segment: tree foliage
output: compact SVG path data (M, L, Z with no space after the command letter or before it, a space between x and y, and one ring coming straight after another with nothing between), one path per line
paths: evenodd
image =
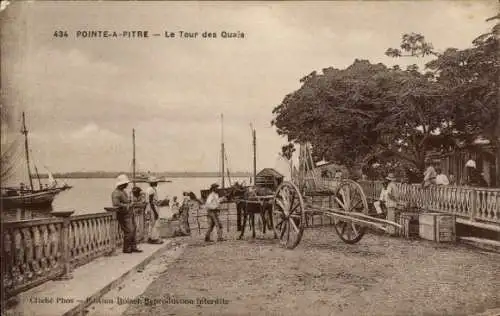
M480 135L491 139L498 131L498 67L498 23L490 33L481 36L474 40L472 48L461 50L449 48L442 54L435 52L432 44L428 43L422 35L413 33L403 35L400 49L391 48L386 51L387 55L395 57L421 57L431 55L437 57L426 65L428 72L422 73L415 64L404 70L397 66L390 68L382 64L373 64L366 60L357 60L346 69L327 68L318 73L314 71L301 79L302 86L296 91L287 95L273 111L274 117L272 124L276 126L278 134L286 136L290 142L310 142L313 146L315 159L319 160L323 158L347 165L371 161L378 156L393 157L423 170L426 153L431 149L445 153L470 144Z

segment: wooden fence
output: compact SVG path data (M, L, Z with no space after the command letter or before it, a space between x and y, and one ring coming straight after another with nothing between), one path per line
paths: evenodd
M2 223L3 227L2 254L2 285L6 299L19 293L49 280L70 278L72 269L87 263L103 255L113 255L117 247L123 244L123 233L119 226L116 216L116 210L111 208L106 212L85 215L71 216L73 212L56 212L50 213L57 217L35 220L26 220ZM137 225L137 241L144 241L147 223L144 219L144 208L136 208L134 212Z

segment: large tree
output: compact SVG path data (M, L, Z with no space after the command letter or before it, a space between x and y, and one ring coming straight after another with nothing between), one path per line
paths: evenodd
M472 47L461 50L450 48L439 54L432 50L432 46L425 41L424 37L418 34L408 34L403 37L403 42L400 49L388 49L386 54L395 57L407 56L416 57L421 57L432 54L438 57L427 63L426 68L432 72L436 82L441 85L446 96L444 101L449 109L448 125L442 127L440 133L452 137L460 147L468 147L472 150L481 150L473 143L479 138L487 138L496 152L491 155L500 158L500 121L499 82L500 77L499 42L500 26L498 22L500 14L487 20L493 20L497 22L488 33L481 35L472 42ZM497 182L500 183L500 159L496 158Z
M348 165L352 165L373 156L390 154L422 168L426 149L435 145L430 140L436 136L432 133L443 121L443 111L440 107L442 96L440 86L413 68L402 70L398 68L389 68L382 64L372 64L365 60L356 60L352 65L343 70L332 68L323 69L323 74L312 73L303 78L303 86L295 92L286 96L282 103L274 109L275 118L273 122L279 134L288 136L290 141L303 142L311 142L317 159L324 158Z
M426 65L428 72L422 73L415 64L404 70L397 66L389 68L382 64L373 64L363 60L357 60L345 69L326 68L320 74L313 72L301 79L302 87L284 98L283 102L273 110L274 118L273 122L279 134L288 136L288 140L294 142L311 142L314 148L313 153L317 160L323 158L350 165L360 162L368 162L379 156L391 156L423 170L426 153L431 149L446 153L473 142L480 135L486 135L495 143L500 129L498 119L498 39L496 26L491 33L485 34L474 41L474 47L467 50L448 49L442 54L437 53L422 35L413 33L404 35L399 49L388 49L386 54L396 57L409 56L436 56L437 58Z

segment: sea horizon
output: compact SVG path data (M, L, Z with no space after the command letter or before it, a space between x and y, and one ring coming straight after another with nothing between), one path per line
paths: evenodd
M80 179L101 179L116 178L120 174L126 174L131 176L133 172L117 171L110 172L108 171L77 171L73 172L67 172L53 173L53 178ZM213 178L222 176L220 172L208 171L198 171L194 172L188 171L166 171L162 172L136 172L136 177L146 176L149 174L160 177L175 178ZM249 177L253 175L251 172L239 171L237 172L230 172L229 177ZM44 173L38 175L34 174L31 178L48 178L48 174ZM227 172L224 177L228 177Z

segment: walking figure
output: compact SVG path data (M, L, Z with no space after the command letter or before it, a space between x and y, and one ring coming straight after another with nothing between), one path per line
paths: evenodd
M222 232L222 225L219 218L220 210L220 204L225 198L220 198L217 192L218 184L215 183L210 186L210 192L205 203L205 206L207 210L207 214L209 225L205 238L205 242L211 242L211 234L215 226L217 226L217 234L218 236L217 241L223 241Z

